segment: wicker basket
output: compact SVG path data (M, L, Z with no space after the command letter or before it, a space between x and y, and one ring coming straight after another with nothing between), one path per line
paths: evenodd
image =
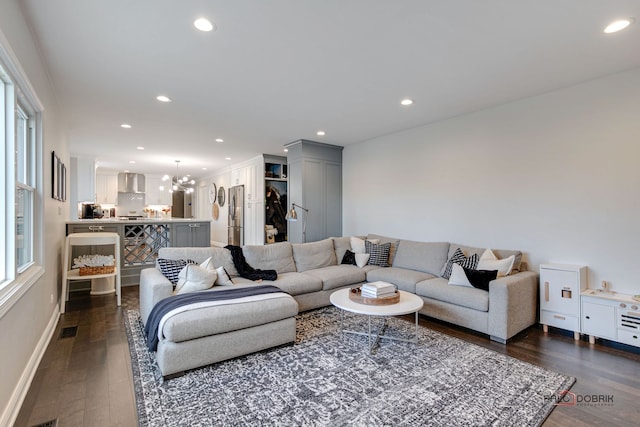
M110 274L115 272L115 266L95 266L91 267L79 267L79 275L82 276L102 274Z

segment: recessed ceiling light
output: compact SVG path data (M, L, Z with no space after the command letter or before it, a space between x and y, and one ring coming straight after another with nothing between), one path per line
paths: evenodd
M225 160L231 160L231 157L226 157Z
M415 102L411 99L407 98L400 101L401 105L406 106L412 105Z
M614 33L622 30L626 28L634 22L634 18L624 18L626 19L617 20L611 23L604 29L604 33Z
M158 100L158 101L166 103L171 102L171 99L168 97L164 95L160 95L155 98Z
M325 131L317 131L317 136L324 136L326 135Z
M217 138L215 141L219 143L225 142L224 141L224 140L220 138Z
M207 19L205 18L199 18L194 21L193 25L199 30L204 32L208 32L213 31L215 27L214 24Z
M144 147L143 146L142 146L135 147L139 150L144 150Z
M202 168L203 172L204 171L208 169L205 167Z
M129 161L129 164L133 164L137 163L133 160Z
M286 148L282 151L287 152L288 152L288 149Z
M120 125L122 128L129 129L132 127L130 124L124 123Z
M125 173L129 173L131 171L127 169L124 170Z

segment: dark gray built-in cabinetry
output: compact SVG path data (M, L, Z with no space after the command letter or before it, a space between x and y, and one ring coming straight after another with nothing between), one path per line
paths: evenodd
M194 222L192 223L178 223L172 224L172 229L171 246L178 247L206 247L210 246L210 222Z
M294 203L308 209L309 213L297 208L298 221L289 223L289 241L296 243L303 242L303 233L304 215L306 215L306 242L322 240L329 237L342 235L342 153L343 147L306 140L298 140L285 145L288 150L287 154L289 183L288 194L288 210Z

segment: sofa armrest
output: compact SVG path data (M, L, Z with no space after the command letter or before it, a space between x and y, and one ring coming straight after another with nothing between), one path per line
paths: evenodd
M490 282L489 295L489 307L488 332L493 340L505 343L508 339L536 322L538 289L538 282L536 272L524 271L513 275L502 277Z
M156 268L149 268L141 270L140 274L139 297L140 313L143 324L146 324L146 321L152 309L157 302L173 294L173 286L169 280Z

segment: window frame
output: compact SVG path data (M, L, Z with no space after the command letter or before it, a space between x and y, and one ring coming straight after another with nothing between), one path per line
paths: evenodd
M8 48L9 44L4 35L0 32L0 115L0 137L4 142L4 150L0 150L0 165L4 165L4 173L0 173L0 183L4 196L0 202L0 210L4 219L0 223L0 240L3 246L4 255L0 261L0 319L4 316L11 308L37 281L44 273L45 258L44 253L44 191L43 148L43 106L12 51ZM16 235L17 215L16 196L18 187L26 189L32 193L31 244L31 260L19 269L17 265L17 254ZM19 108L27 118L27 128L31 130L28 136L28 146L31 151L29 168L27 172L28 186L18 182L16 162L17 126Z

